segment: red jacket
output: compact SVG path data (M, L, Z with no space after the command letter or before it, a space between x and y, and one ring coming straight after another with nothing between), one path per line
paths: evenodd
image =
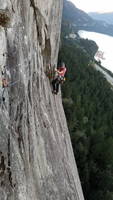
M64 76L65 74L67 69L65 67L61 67L57 70L59 75L60 76Z

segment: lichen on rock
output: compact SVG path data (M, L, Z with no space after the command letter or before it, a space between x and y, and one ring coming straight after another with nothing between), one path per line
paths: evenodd
M0 10L0 26L7 28L10 27L11 21L11 17L10 13L6 10Z

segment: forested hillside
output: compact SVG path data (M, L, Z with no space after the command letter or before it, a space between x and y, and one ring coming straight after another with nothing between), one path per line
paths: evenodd
M93 18L93 19L106 21L107 23L112 24L113 24L113 12L101 13L95 12L91 12L87 14Z
M81 10L76 7L75 6L74 4L69 1L65 0L64 1L63 18L63 23L71 26L72 27L74 31L78 30L82 29L80 30L85 30L97 32L107 34L113 36L113 24L108 24L107 22L103 21L101 21L91 18L88 14Z
M85 197L86 200L113 200L113 91L111 86L106 80L100 72L96 71L92 64L90 64L93 59L94 55L98 48L96 44L93 41L81 39L77 36L77 39L65 38L65 33L69 33L71 29L67 29L69 28L63 24L62 27L62 45L59 54L59 63L62 59L66 63L67 69L66 82L62 87L63 99L63 103L66 115L71 137L73 148L77 163L80 176Z

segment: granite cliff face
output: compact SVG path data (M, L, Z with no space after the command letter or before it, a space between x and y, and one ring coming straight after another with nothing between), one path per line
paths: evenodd
M48 62L52 66L56 65L57 61L59 46L61 20L62 6L62 0L0 0L0 12L8 13L8 16L11 21L0 26L0 200L68 200L83 200L83 197L80 183L71 145L61 99L61 94L54 96L51 91L51 87L50 82L45 73ZM2 79L8 79L9 87L5 88L2 87Z

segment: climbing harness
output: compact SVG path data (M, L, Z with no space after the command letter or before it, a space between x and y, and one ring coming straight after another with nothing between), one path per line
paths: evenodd
M58 79L59 83L63 84L65 80L66 80L64 76L62 76L58 75Z

